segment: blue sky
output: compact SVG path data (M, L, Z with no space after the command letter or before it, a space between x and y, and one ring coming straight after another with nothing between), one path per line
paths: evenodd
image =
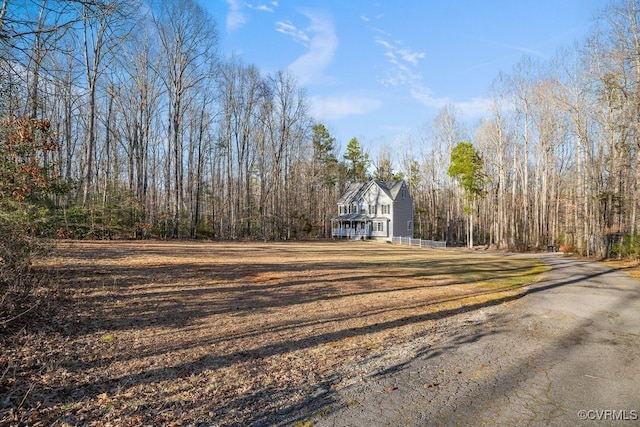
M373 0L210 0L204 3L213 15L219 28L220 54L226 57L235 52L246 64L256 64L265 74L285 69L291 70L310 98L312 115L327 127L343 150L351 138L357 137L364 148L373 152L382 145L393 147L409 135L415 137L447 105L452 105L461 119L474 124L487 109L487 96L492 82L501 72L508 73L526 55L535 60L548 60L561 48L583 39L591 31L594 16L608 3L604 0Z

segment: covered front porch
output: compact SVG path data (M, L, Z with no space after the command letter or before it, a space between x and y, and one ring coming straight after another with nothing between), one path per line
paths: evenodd
M332 238L349 238L355 240L372 238L373 224L372 219L364 215L358 214L345 214L331 219L332 229Z

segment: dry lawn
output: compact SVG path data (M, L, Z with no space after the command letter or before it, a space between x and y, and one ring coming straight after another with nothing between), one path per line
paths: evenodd
M443 319L514 299L522 285L531 283L544 268L535 260L448 249L438 251L369 242L255 243L132 242L74 242L62 244L57 256L46 261L69 298L44 329L25 328L21 333L3 338L0 365L0 424L61 425L267 425L304 421L313 411L328 411L332 391L376 370L397 364L415 355L404 350L411 341L436 336Z
M624 259L616 260L612 259L604 262L609 267L623 272L633 278L640 280L640 261L637 259Z

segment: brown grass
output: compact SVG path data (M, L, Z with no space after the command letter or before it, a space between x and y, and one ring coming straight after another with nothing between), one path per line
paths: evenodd
M436 333L440 320L515 298L521 285L532 282L543 268L537 261L452 250L436 251L369 242L272 243L74 242L61 245L58 256L42 264L55 272L62 286L69 291L70 299L47 329L6 338L1 356L0 389L0 422L57 425L143 425L192 425L212 423L219 425L259 425L294 419L299 421L322 406L326 412L331 391L366 373L364 362L377 358L395 364L407 342Z
M621 271L633 278L640 279L640 261L636 259L623 259L619 260L612 259L604 261L604 263L611 268Z

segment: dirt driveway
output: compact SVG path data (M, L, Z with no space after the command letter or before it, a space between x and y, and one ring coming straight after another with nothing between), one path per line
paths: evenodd
M441 325L439 335L414 343L416 357L407 363L362 375L358 381L330 396L331 401L312 418L315 426L337 426L514 425L594 426L599 425L638 425L640 414L640 282L598 264L580 261L552 254L540 256L553 267L539 283L529 289L526 296L516 301L447 319Z

